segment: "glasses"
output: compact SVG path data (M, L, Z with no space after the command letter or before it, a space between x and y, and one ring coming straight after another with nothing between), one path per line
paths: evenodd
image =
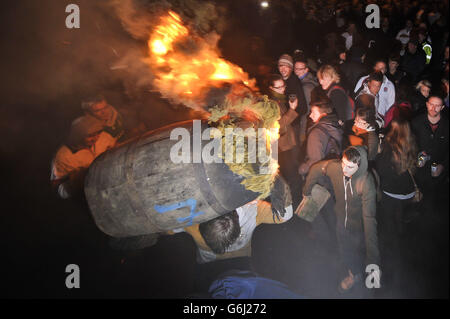
M427 106L428 104L429 106L434 108L438 108L442 107L442 104L433 104L429 102L427 102Z

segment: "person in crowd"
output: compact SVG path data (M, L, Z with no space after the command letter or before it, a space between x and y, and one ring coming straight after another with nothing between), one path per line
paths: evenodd
M377 128L380 128L384 126L384 118L385 112L381 111L381 112L377 111L380 109L380 97L379 93L383 82L383 74L380 72L372 72L366 79L362 84L361 88L357 93L355 100L355 108L357 109L361 107L373 107L375 112L377 123Z
M346 62L340 66L342 73L343 77L345 77L348 85L349 90L354 88L357 82L366 72L366 68L363 63L365 55L365 53L363 49L357 46L353 46L348 53L347 56Z
M432 86L432 84L427 80L420 80L415 87L415 94L411 97L412 107L415 114L425 113L426 111L426 102L430 93Z
M422 72L425 68L426 64L426 57L424 52L419 47L418 39L416 37L412 37L409 41L407 45L407 51L403 57L401 64L402 70L406 72L412 82L416 82Z
M317 75L320 84L322 88L331 101L334 112L336 112L338 120L341 126L346 121L353 117L353 107L349 97L345 91L342 87L338 85L340 81L340 77L338 73L334 67L330 65L324 65L318 70Z
M91 116L82 116L73 121L71 127L69 136L65 142L58 150L52 162L51 171L51 181L59 196L64 199L75 197L81 194L83 187L84 178L87 170L96 157L115 145L117 140L108 133L104 131L104 126L102 122Z
M344 133L344 147L352 145L353 146L361 145L366 147L368 152L368 158L369 162L374 161L378 151L379 142L378 135L376 132L377 125L376 121L375 108L369 105L369 106L360 107L356 111L356 115L354 121L350 121L346 123L346 127Z
M385 75L388 79L390 81L397 87L402 79L405 75L405 72L399 69L400 61L400 56L395 54L394 54L389 57L388 66L388 72L385 73Z
M383 281L392 283L396 277L398 261L401 254L399 242L401 237L404 233L405 222L408 217L407 214L413 214L409 210L412 199L415 194L415 186L413 178L416 168L417 150L417 146L408 121L403 119L393 119L388 126L386 135L383 141L381 153L376 156L376 169L380 177L382 194L381 205L378 217L381 249L383 266L386 275L390 279Z
M346 51L345 46L345 42L343 37L339 37L335 32L331 32L325 35L325 39L326 47L321 48L318 61L321 64L330 64L332 65L339 64L339 60L341 59L340 55Z
M313 164L326 158L338 158L340 157L342 141L342 130L338 122L336 114L333 113L331 102L327 97L311 103L311 110L310 117L314 123L308 130L307 140L306 155L304 161L300 166L298 170L302 176L306 176L308 173L310 168Z
M298 77L302 84L307 105L307 113L301 116L300 123L301 130L300 133L300 140L301 146L306 140L307 115L310 113L311 94L314 88L318 86L317 80L314 74L310 71L307 63L306 58L299 58L295 61L294 68L294 72Z
M411 103L410 104L411 95L410 93L411 89L407 83L403 82L397 86L396 93L396 102L389 110L386 114L384 119L385 127L389 125L390 121L394 119L404 119L408 121L411 121L413 117L413 109Z
M230 265L241 270L252 270L251 259L252 250L251 247L251 241L253 233L257 226L263 224L278 224L283 223L291 219L293 215L292 198L291 199L289 188L283 180L277 177L274 188L270 197L272 203L260 200L256 200L248 203L230 212L208 221L181 229L175 229L167 233L171 235L182 232L185 232L191 235L197 247L196 254L196 259L198 264L196 270L200 281L199 286L201 292L219 274L229 269Z
M337 218L336 229L338 247L345 275L338 287L340 292L347 292L354 287L356 283L361 281L365 270L365 265L373 264L380 265L378 246L376 212L376 189L373 177L368 171L367 150L361 146L352 146L343 151L342 160L331 160L314 164L310 170L303 191L303 196L310 196L314 185L318 183L324 185L331 183L330 190L334 195L335 201L334 210ZM379 280L381 275L378 270L375 275Z
M432 51L431 40L428 35L428 33L426 27L419 29L418 34L419 45L425 54L426 58L426 65L430 64L432 57Z
M410 34L412 30L414 25L412 20L408 19L406 22L405 27L398 32L396 38L397 40L401 42L403 46L403 49L404 51L410 39Z
M283 54L278 61L278 68L280 75L281 73L282 78L285 82L286 86L285 95L296 94L298 101L298 107L297 111L300 116L307 113L307 107L303 87L301 82L293 71L294 67L294 63L292 57L287 54Z
M287 98L285 94L286 86L284 81L280 75L276 74L273 74L270 79L269 90L270 98L276 101L279 105L281 117L279 121L280 127L279 133L280 137L278 141L278 162L280 167L280 171L282 175L287 181L291 189L294 200L294 208L298 205L299 197L294 195L300 194L301 190L300 177L297 171L298 165L298 160L295 151L297 144L295 132L291 124L298 116L297 112L295 111L298 106L298 100L296 99L292 100Z
M440 115L444 107L442 97L431 92L426 103L427 113L419 115L412 120L412 129L416 137L419 153L419 155L424 155L429 159L424 161L418 161L419 167L416 173L417 182L422 191L427 202L433 204L433 198L442 185L447 182L449 158L449 119Z
M375 104L377 111L377 118L382 119L391 106L395 103L395 87L393 83L387 78L385 74L387 70L386 63L382 60L377 60L374 65L373 72L382 72L382 80L380 89L378 91L378 99L376 99ZM359 79L357 85L355 86L354 93L358 96L358 91L364 89L364 83L369 81L369 74Z
M278 70L286 84L285 96L294 95L297 97L298 105L296 112L298 113L299 117L292 122L291 124L294 129L297 144L294 150L295 154L295 158L299 158L300 134L301 130L300 123L300 119L303 115L307 113L307 106L305 97L303 87L301 82L293 71L294 65L293 60L291 56L287 54L283 54L278 61Z
M357 44L361 44L362 39L357 29L356 24L354 21L349 21L346 31L340 35L345 39L345 47L346 51L349 51L355 43Z
M91 116L102 122L104 126L104 131L108 133L113 137L119 140L123 137L124 133L123 122L122 116L118 113L116 109L110 105L102 95L99 95L89 98L82 102L82 108L87 116Z

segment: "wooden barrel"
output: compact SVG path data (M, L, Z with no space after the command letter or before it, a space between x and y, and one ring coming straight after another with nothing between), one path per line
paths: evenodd
M229 212L257 198L259 194L245 189L240 183L244 178L230 171L226 163L192 163L193 121L186 121L161 128L147 133L106 152L97 158L89 169L85 182L85 194L95 222L102 231L113 237L126 237L153 233L170 230L204 222ZM174 163L170 157L170 149L179 141L170 139L171 130L178 127L183 127L189 131L191 144L191 163ZM207 123L201 122L201 130L208 128ZM201 141L203 146L209 141Z

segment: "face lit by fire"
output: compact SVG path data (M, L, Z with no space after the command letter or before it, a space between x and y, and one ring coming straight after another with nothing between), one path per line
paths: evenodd
M309 117L314 121L312 122L317 123L320 119L322 117L322 113L321 115L319 107L315 106L313 106L312 105L311 110Z
M89 111L93 116L102 121L107 121L111 118L112 114L112 110L111 108L107 102L103 100L103 101L97 103L92 105L89 109Z
M309 70L306 66L305 63L301 62L296 62L295 65L294 71L297 76L300 77L304 76Z
M323 74L322 77L319 77L319 82L322 87L323 90L327 90L330 86L333 81L332 77L326 74Z
M368 86L369 90L372 94L377 95L381 88L382 84L383 83L378 81L372 80L368 82Z
M288 79L291 74L293 70L292 67L287 64L283 63L281 63L278 65L278 69L283 78L284 79Z
M270 86L270 89L279 94L284 94L286 89L286 86L284 81L282 80L277 80L275 81L274 81L272 86Z
M343 171L343 175L347 177L352 177L354 173L355 174L359 167L357 163L354 163L350 161L349 162L345 156L342 157L341 166Z
M377 72L382 72L380 73L385 74L387 70L386 65L385 63L380 61L381 62L377 62L374 67L374 71Z
M421 85L420 88L420 92L425 98L429 98L428 97L430 93L430 87L429 87L425 85Z
M428 115L431 117L435 117L439 116L441 111L443 107L443 102L440 98L436 97L431 97L426 103Z

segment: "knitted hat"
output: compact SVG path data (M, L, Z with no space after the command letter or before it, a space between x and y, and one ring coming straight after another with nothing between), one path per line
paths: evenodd
M278 63L278 65L285 65L291 68L293 68L293 59L290 55L286 54L284 54L279 58Z

